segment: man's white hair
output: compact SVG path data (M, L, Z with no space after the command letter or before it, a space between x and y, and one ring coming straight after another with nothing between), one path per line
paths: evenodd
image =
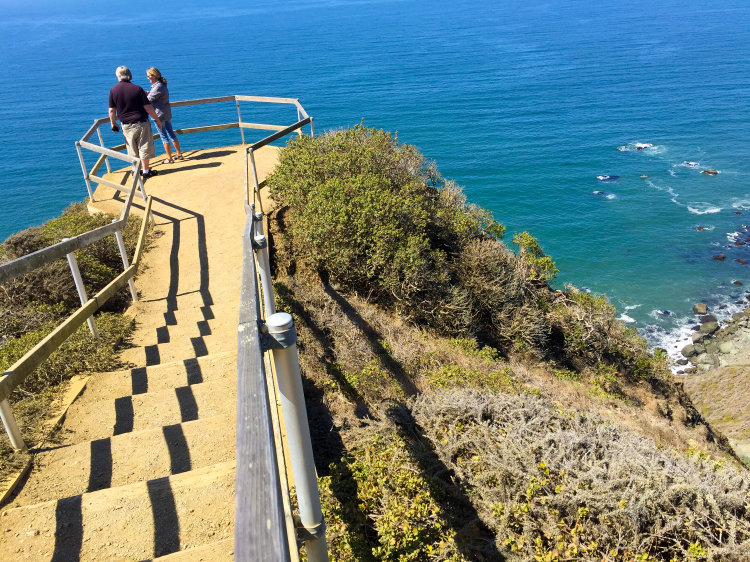
M116 74L117 78L121 81L126 80L132 80L132 75L129 69L125 66L121 66L116 69Z

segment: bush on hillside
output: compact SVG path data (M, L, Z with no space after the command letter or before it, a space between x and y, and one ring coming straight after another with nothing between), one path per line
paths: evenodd
M334 560L497 560L559 562L566 560L608 562L705 560L738 562L750 557L750 480L745 472L691 449L683 452L657 447L653 442L599 418L557 408L542 397L454 390L420 395L407 406L395 406L384 417L391 418L358 431L359 444L319 482Z
M35 329L45 322L51 310L59 310L62 316L81 305L67 260L62 259L45 265L0 286L0 334L17 337L31 326ZM10 261L59 242L66 237L72 237L111 223L115 216L103 213L90 215L84 203L73 203L59 216L40 226L32 227L10 236L0 246L0 262ZM85 287L90 296L101 290L124 269L115 237L111 235L75 252ZM140 217L131 214L122 233L128 255L132 260L141 223ZM114 295L105 306L106 311L121 310L129 304L129 294L123 290Z
M433 163L426 160L414 147L402 144L388 133L360 126L331 132L313 139L305 136L293 139L281 153L277 168L267 181L273 198L284 211L282 238L276 241L276 265L289 272L314 273L395 311L405 319L453 337L470 337L508 352L528 352L585 370L606 362L637 378L659 377L667 373L664 358L651 356L642 337L626 330L605 298L584 296L571 288L554 292L547 283L559 271L535 238L525 231L513 237L519 253L514 253L502 241L505 229L485 210L469 203L459 187L442 179Z

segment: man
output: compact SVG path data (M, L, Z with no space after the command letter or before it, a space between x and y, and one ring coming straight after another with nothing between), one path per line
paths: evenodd
M146 179L158 173L149 169L149 161L155 154L151 124L148 120L149 115L153 118L158 128L162 127L161 121L150 103L144 90L139 86L131 83L132 75L128 68L124 66L119 66L116 71L119 83L111 89L109 95L109 116L113 132L118 132L119 128L116 123L118 117L122 124L123 132L126 142L128 154L141 159L142 165L142 178Z

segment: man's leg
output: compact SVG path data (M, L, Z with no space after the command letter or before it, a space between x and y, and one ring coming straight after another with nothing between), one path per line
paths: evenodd
M150 159L146 158L141 160L143 173L148 173L149 169L149 165Z

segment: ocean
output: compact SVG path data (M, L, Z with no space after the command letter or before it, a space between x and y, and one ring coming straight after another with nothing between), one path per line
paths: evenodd
M12 2L0 0L0 239L57 215L70 201L83 200L86 191L74 145L95 119L107 115L107 96L117 65L130 66L135 82L147 87L146 68L156 66L168 80L172 100L236 94L297 97L315 119L316 133L359 123L395 132L437 163L444 176L460 183L471 201L491 210L508 228L508 242L514 232L529 231L561 269L554 286L569 284L609 297L622 319L677 357L695 322L692 305L703 300L721 319L743 308L750 285L749 267L734 260L750 257L750 245L736 245L750 237L750 25L750 4L746 0L616 1L553 0L548 2L346 1L216 2L209 8L198 2ZM232 104L176 109L173 121L176 128L237 120ZM183 149L239 143L237 130L182 137ZM292 123L296 114L288 108L246 110L245 121ZM121 143L117 135L106 133L107 144ZM714 176L700 173L708 167L719 171ZM723 252L725 261L711 259Z

